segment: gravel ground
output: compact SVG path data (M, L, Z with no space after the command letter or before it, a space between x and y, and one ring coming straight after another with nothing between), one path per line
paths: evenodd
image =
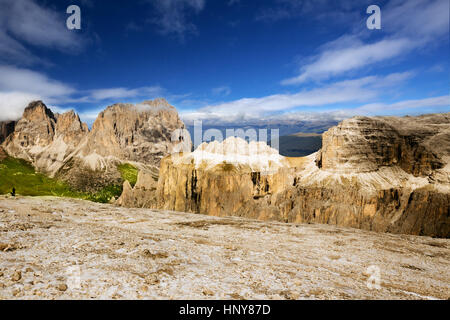
M200 215L143 209L129 209L79 200L44 197L39 198L23 197L11 198L0 195L0 299L450 299L450 240L404 235L382 234L355 229L315 224L286 224L275 222L263 222L237 218L218 218Z

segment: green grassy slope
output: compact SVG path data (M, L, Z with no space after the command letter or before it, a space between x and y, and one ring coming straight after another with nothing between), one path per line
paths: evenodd
M0 194L6 194L11 192L13 187L16 189L16 194L27 196L53 196L78 198L98 202L107 203L111 198L120 196L122 192L122 186L113 185L107 186L100 191L95 193L89 193L79 192L71 188L66 183L50 178L43 174L36 172L31 164L23 160L17 159L10 157L5 157L0 162ZM127 167L125 171L130 180L134 179L131 168Z
M121 164L117 166L118 169L121 174L122 178L124 181L126 180L130 183L132 187L134 187L137 181L138 171L138 169L130 164Z

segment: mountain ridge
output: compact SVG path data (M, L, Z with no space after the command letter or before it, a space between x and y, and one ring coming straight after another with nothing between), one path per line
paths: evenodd
M159 165L160 159L171 152L179 143L179 141L172 142L172 135L174 131L184 129L184 124L179 118L176 109L169 104L165 99L146 100L139 105L125 104L116 104L108 107L99 114L90 131L86 125L73 110L62 114L55 114L41 101L33 101L25 108L22 118L18 120L13 130L1 145L10 156L28 161L39 171L66 182L77 190L88 191L97 191L108 185L122 184L122 179L117 166L123 163L130 163L142 170L152 170Z

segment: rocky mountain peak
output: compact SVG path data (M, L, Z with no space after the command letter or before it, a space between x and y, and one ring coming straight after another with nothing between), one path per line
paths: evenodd
M30 154L30 152L33 148L33 153L49 145L53 140L55 133L56 120L55 116L51 110L47 108L45 104L41 101L33 101L25 109L22 117L15 126L13 133L9 135L5 142L5 150L11 155L31 161L33 158Z
M74 111L69 111L61 115L55 114L41 101L33 101L25 109L22 117L15 126L13 133L9 135L3 145L7 153L14 157L24 159L31 162L40 171L46 172L51 174L58 170L66 156L71 153L79 142L87 134L88 130L87 125L82 123Z
M101 156L106 156L113 155L119 158L128 160L155 164L159 164L160 159L172 151L172 134L176 129L184 128L184 124L179 118L178 114L175 108L169 105L165 99L157 99L152 101L146 101L137 105L127 104L116 104L109 107L98 116L87 139L86 144L82 151L84 155L95 153ZM165 108L154 108L162 105Z
M142 104L147 105L154 107L163 107L174 108L174 107L170 105L168 101L164 98L157 98L153 100L147 100L143 102L142 103Z
M66 143L78 144L82 137L88 133L89 129L86 123L81 122L79 116L72 110L69 111L57 117L56 132L56 136L62 136Z
M33 101L25 108L22 119L26 119L29 121L43 121L47 120L52 121L50 120L56 121L55 116L51 110L41 101Z

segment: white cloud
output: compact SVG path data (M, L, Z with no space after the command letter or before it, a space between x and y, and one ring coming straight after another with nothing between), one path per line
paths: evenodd
M361 68L369 65L378 62L401 55L418 45L409 39L391 39L389 40L384 40L371 44L363 44L360 40L355 40L351 45L347 42L345 47L329 49L323 52L316 58L314 62L303 67L300 75L283 81L282 84L287 85L302 83L308 80L312 79L316 80L321 79L326 79L343 73L352 70Z
M132 89L120 87L118 88L111 88L99 89L90 91L90 93L86 100L97 101L107 100L114 99L133 98L140 97L144 96L150 98L155 96L159 96L163 91L162 87L156 86L151 87L144 87Z
M448 107L450 111L450 95L445 95L447 96L442 96L422 99L412 100L407 100L394 103L390 104L382 103L377 103L367 104L354 109L354 112L358 113L369 114L382 112L383 113L390 112L396 110L400 110L424 108Z
M192 125L194 120L202 120L205 125L221 125L230 124L237 125L288 124L295 124L301 122L334 122L343 120L358 115L385 115L398 113L424 113L419 110L430 109L438 109L446 108L444 112L450 110L450 95L421 99L399 101L391 104L379 103L366 104L358 107L343 109L333 109L326 111L301 111L287 112L276 114L271 114L265 117L257 114L238 114L225 116L218 114L209 114L201 112L182 113L181 118L187 125ZM418 112L413 111L418 109Z
M0 65L0 121L5 120L16 120L21 116L25 107L32 101L37 100L41 100L48 105L52 105L55 112L63 112L68 110L58 106L71 103L120 102L129 102L124 99L140 99L144 100L159 97L164 93L164 89L158 86L154 86L135 88L104 88L86 91L81 91L65 83L50 78L45 74L27 69L10 66ZM87 120L97 116L99 110L82 113L80 116Z
M391 87L409 79L412 75L411 71L402 73L396 73L385 76L371 76L357 79L341 81L327 86L307 90L303 90L297 93L279 94L272 95L259 98L245 98L217 105L212 105L204 107L195 111L186 111L181 113L183 120L191 124L194 120L201 120L219 122L233 122L247 120L265 119L269 120L278 113L283 113L292 109L302 107L322 107L340 103L353 102L366 102L377 97L387 88Z
M324 45L318 54L310 58L310 62L301 66L299 75L282 81L284 85L300 84L306 81L326 79L344 74L353 70L359 70L365 67L407 54L418 48L422 48L431 44L435 45L440 43L439 38L448 41L449 19L449 0L443 0L393 0L382 9L382 33L384 39L369 43L363 40L363 35L367 36L367 30L359 28L357 33L339 38Z
M75 89L61 82L49 78L44 74L26 69L9 66L0 66L0 91L15 92L25 92L36 95L51 100L58 97L67 96L74 93Z
M171 34L175 34L183 39L186 33L196 33L196 26L188 21L188 16L192 13L197 14L202 11L205 5L205 0L166 0L162 1L158 0L147 0L152 3L156 11L156 16L151 21L157 25L158 25L160 33L166 35Z
M214 88L212 89L212 93L215 95L219 95L226 96L231 94L231 90L230 87L226 86L222 86L220 87Z
M78 37L76 33L68 30L65 25L65 17L63 12L58 12L52 9L44 7L38 4L33 0L0 0L0 61L9 63L12 62L25 65L43 61L34 55L24 46L24 44L61 50L68 52L73 52L78 50L84 45L82 39Z
M387 32L403 36L420 39L425 42L440 37L446 37L448 40L449 24L449 12L450 6L448 0L393 0L383 7L382 12L383 29Z
M17 120L22 114L24 109L31 101L38 100L43 100L47 103L57 103L62 101L71 95L75 93L75 89L61 82L49 78L44 74L29 70L10 66L0 66L0 121L5 120Z
M41 99L38 95L28 93L18 92L0 92L0 121L4 121L15 120L19 119L22 115L23 111L28 104L32 101Z

